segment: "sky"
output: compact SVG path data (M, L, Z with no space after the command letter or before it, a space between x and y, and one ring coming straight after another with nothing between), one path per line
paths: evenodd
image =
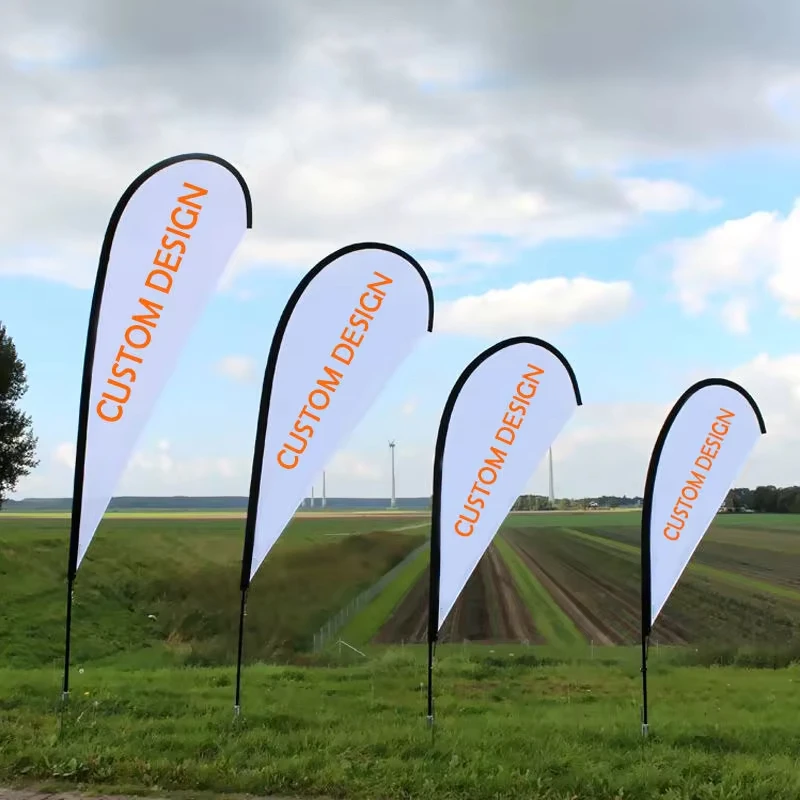
M399 371L326 469L328 496L389 496L390 439L395 439L398 495L429 495L436 429L448 392L467 362L498 339L523 333L544 338L562 351L575 370L585 402L553 445L556 496L641 495L651 448L669 408L691 383L705 377L732 377L752 393L763 411L768 430L735 485L800 484L800 5L793 0L773 0L766 15L759 0L671 1L437 0L340 0L141 0L129 4L96 0L4 0L0 50L0 315L27 366L30 388L23 402L38 435L40 464L12 497L70 496L83 350L99 249L111 211L130 180L153 163L181 152L211 152L227 159L245 175L253 197L254 221L187 346L115 495L246 495L263 371L276 320L301 276L330 252L355 241L385 241L415 255L433 280L436 327ZM526 490L547 494L546 468L540 464Z

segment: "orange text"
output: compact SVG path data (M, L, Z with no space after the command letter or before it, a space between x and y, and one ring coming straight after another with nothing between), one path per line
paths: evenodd
M331 352L330 357L335 366L327 365L322 368L325 376L318 379L309 393L286 440L276 456L278 464L283 468L289 470L296 468L315 431L315 425L323 421L319 413L327 409L344 375L338 365L346 367L351 364L369 329L370 323L383 304L386 293L381 287L393 284L393 279L374 271L376 280L367 284L355 307Z
M689 477L683 487L670 516L670 520L663 529L663 536L670 541L678 541L688 519L694 503L698 498L707 475L712 467L731 424L729 421L736 415L730 411L721 408L720 413L712 423L708 434L693 465L696 469L692 469Z
M463 508L464 512L455 520L454 529L460 537L468 537L472 535L486 503L485 499L491 495L491 486L495 483L502 468L509 451L495 445L489 445L490 456L486 458L477 473L476 480L471 488ZM529 372L524 373L502 419L502 424L495 433L494 440L506 448L511 448L514 444L517 432L523 424L531 400L535 395L540 381L536 378L543 374L545 370L528 363Z
M96 406L96 413L103 422L113 423L123 418L125 406L132 395L132 386L137 378L137 369L143 364L164 306L154 299L139 296L136 312L131 317L131 323L124 332L123 341L110 368L110 376L106 382L110 388L104 392ZM188 183L183 183L188 193L178 197L161 240L151 263L155 268L149 272L144 283L145 288L163 295L169 295L173 285L174 276L178 271L187 248L186 242L191 239L191 231L198 222L202 206L197 200L207 194L207 190Z

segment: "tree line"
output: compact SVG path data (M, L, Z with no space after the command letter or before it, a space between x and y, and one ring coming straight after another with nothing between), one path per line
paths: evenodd
M779 487L768 485L754 488L735 488L730 490L722 507L725 512L739 513L752 512L789 514L800 513L800 486ZM595 508L634 508L642 506L642 497L612 496L601 496L576 499L558 498L551 503L547 496L533 494L520 495L512 508L512 511L581 510Z
M631 508L640 507L642 503L642 497L612 496L604 496L580 498L557 498L551 503L547 496L531 494L519 496L511 511L573 510L585 510L593 507L604 508Z
M725 503L726 508L732 512L741 512L752 511L766 513L784 513L795 514L800 513L800 486L777 487L773 485L759 486L754 489L744 488L735 488L730 491Z

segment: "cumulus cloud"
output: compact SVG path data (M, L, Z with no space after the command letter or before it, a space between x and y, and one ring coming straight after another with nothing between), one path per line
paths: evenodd
M758 11L758 29L772 28L770 47L750 43L754 12L740 0L720 19L685 0L659 9L655 22L634 0L620 0L613 12L586 1L567 16L542 1L508 0L494 5L444 0L435 7L419 2L343 3L235 0L225 4L147 1L124 5L82 0L65 5L7 0L0 37L0 101L5 113L0 135L0 207L0 274L31 275L89 288L102 236L113 206L128 182L154 161L187 149L217 152L242 169L252 189L256 219L229 273L228 283L246 268L304 269L347 241L374 239L396 242L409 250L439 250L467 270L485 264L489 242L501 263L523 249L553 238L614 235L642 214L705 208L708 202L689 185L635 175L643 157L730 144L788 140L794 132L768 101L798 65L796 16L787 0L771 7L769 22ZM170 29L179 19L180 37L155 32Z
M607 282L581 277L571 279L559 277L518 284L508 289L494 289L480 295L466 296L442 305L438 315L437 330L482 336L502 336L559 330L578 323L596 323L610 321L624 314L630 306L633 296L632 285L625 281Z
M251 357L240 355L230 355L223 358L214 365L215 372L219 375L239 383L249 383L256 379L257 369L255 360Z
M679 302L689 314L705 312L712 300L729 301L722 305L720 313L726 326L734 332L746 332L748 325L748 303L745 296L764 288L779 305L783 313L800 319L800 198L786 217L776 212L759 211L742 218L729 220L698 236L673 243L671 249L674 259L672 278Z
M66 442L58 445L55 449L53 455L53 460L58 466L74 469L76 456L76 448L74 443L70 442Z

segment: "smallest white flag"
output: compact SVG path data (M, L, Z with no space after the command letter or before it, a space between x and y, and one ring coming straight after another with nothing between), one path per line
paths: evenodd
M647 476L643 506L642 537L643 623L647 635L723 502L733 482L743 467L760 435L766 433L763 417L753 398L740 385L724 379L706 379L691 386L675 404L661 430L652 455Z
M532 474L581 400L574 372L562 354L549 344L533 337L518 337L499 342L476 357L458 379L447 401L440 424L435 455L432 539L431 544L431 598L429 640L434 641L464 586Z

